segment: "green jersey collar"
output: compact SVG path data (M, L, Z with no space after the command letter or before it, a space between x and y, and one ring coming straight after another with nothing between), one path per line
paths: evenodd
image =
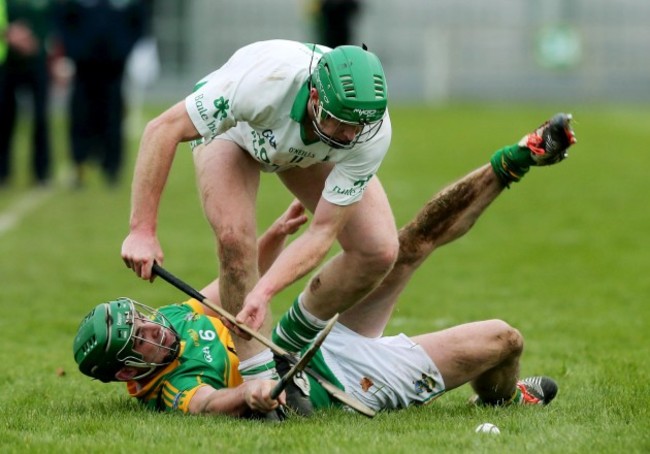
M305 145L309 145L318 142L320 139L308 140L304 124L305 115L310 92L309 85L309 80L307 80L299 90L294 101L289 117L300 124L300 133L302 141Z

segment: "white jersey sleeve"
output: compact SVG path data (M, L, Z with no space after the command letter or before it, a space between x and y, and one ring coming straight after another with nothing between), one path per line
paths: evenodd
M271 127L275 126L278 120L278 115L284 113L284 118L288 117L297 87L301 86L308 77L310 49L305 44L278 40L253 43L236 51L224 65L201 80L196 85L192 94L186 97L185 104L189 116L206 143L235 126L240 122L248 123L258 128ZM291 58L295 53L302 58Z
M360 200L370 180L377 172L384 157L389 149L392 133L390 118L387 112L382 125L376 136L370 141L354 147L352 150L337 150L332 157L336 163L326 181L322 196L329 202L336 205L345 206L356 202Z

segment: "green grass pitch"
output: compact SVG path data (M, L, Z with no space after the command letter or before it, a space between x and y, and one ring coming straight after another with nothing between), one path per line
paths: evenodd
M578 142L568 160L555 167L536 168L497 199L466 237L437 251L416 275L405 292L387 332L417 334L476 319L503 318L521 330L526 340L521 375L547 374L556 378L561 391L548 408L475 409L467 407L468 386L455 390L426 407L381 414L372 420L332 409L306 421L289 421L279 426L221 418L148 413L129 400L122 385L93 382L77 372L71 353L72 339L81 318L95 304L122 295L155 306L180 301L184 296L164 282L140 282L124 266L118 253L128 228L130 175L138 140L129 142L129 170L123 186L109 191L95 172L84 191L71 191L61 182L43 196L36 208L19 213L28 191L24 138L17 143L16 185L0 192L0 220L14 225L0 230L0 389L0 452L324 452L385 453L442 452L650 452L648 383L650 378L649 233L650 110L646 107L576 106L561 104L539 106L471 105L440 108L392 106L394 142L380 172L400 226L436 191L485 162L496 148L512 143L557 111L572 111ZM199 288L217 273L214 241L199 206L189 148L180 148L161 207L159 234L166 256L165 267ZM268 225L291 198L272 175L264 175L259 200L259 225ZM55 129L58 169L66 169L64 121L59 119ZM277 297L272 308L277 316L289 305L304 280ZM478 436L473 429L482 422L494 423L502 430L499 437ZM144 116L153 117L157 109L151 108Z

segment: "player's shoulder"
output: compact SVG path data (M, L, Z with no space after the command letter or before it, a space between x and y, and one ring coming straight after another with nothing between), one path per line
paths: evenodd
M204 310L202 305L197 300L189 299L189 300L174 304L164 306L158 309L162 314L171 319L185 318L188 319L195 319L204 315Z
M319 60L321 55L331 49L324 46L296 41L278 39L255 42L241 48L234 54L232 59L235 67L253 65L250 69L253 73L264 76L272 81L285 78L291 74L298 76L303 80Z
M281 57L285 55L294 56L303 56L309 58L313 58L317 61L321 55L331 50L329 47L317 44L285 39L272 39L270 40L257 41L242 47L239 51L252 52L264 52L273 51L275 56Z

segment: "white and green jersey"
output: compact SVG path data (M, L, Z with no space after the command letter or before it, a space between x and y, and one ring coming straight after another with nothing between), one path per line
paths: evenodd
M220 68L198 82L193 93L186 98L185 105L191 119L202 138L192 144L207 144L217 137L234 141L260 163L265 172L279 172L294 167L307 167L323 162L333 162L334 166L326 181L322 196L331 203L344 206L359 201L369 180L377 171L388 149L391 138L391 124L387 113L379 132L372 140L358 145L350 150L333 149L319 140L308 141L302 123L305 116L309 92L308 80L311 72L310 67L314 67L323 53L332 50L327 47L284 40L271 40L251 44L240 49Z

